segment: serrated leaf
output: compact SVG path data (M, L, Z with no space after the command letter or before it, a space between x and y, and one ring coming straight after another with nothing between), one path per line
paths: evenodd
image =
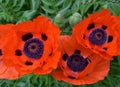
M14 8L14 11L19 11L23 6L25 2L25 0L19 0L19 3L15 5L17 6L14 6L15 10Z
M88 3L84 9L83 8L85 14L88 10L93 4L94 3L89 3L89 5Z
M55 13L55 10L54 9L46 8L43 6L40 7L44 10L44 11L48 13L53 14Z
M36 6L36 1L34 0L30 0L31 4L31 8L32 10L37 8L36 7L35 4Z
M18 22L21 22L29 20L33 17L35 12L37 11L35 10L26 10L28 11L24 11L23 15L20 17Z
M71 5L72 1L73 0L65 0L63 4L63 8L67 6Z
M93 3L94 7L95 8L93 8L95 12L100 4L99 2L95 2Z
M120 16L120 6L114 5L109 5L109 7L113 14L118 15Z
M25 87L25 84L27 83L21 82L20 82L15 85L18 87Z
M1 4L3 0L0 0L0 2Z
M64 5L63 4L63 9L57 13L63 13L68 10L71 6L72 2L69 2L65 8L64 9Z
M81 2L80 4L80 7L79 7L81 15L85 14L84 13L85 4L84 6Z
M51 1L47 0L40 0L42 1L44 5L51 6L52 6Z
M8 5L10 0L5 0L5 3L3 4Z
M39 6L40 2L40 0L30 0L31 8L31 10L37 10Z
M12 7L15 7L17 4L18 0L14 0Z
M73 2L72 8L71 8L73 13L78 11L80 8L79 9L80 5L79 7L80 3L80 0L76 0L74 4Z
M57 7L61 5L62 5L65 0L59 0L61 1L57 1L56 5Z
M111 87L114 87L115 86L114 82L110 76L107 76L107 78Z

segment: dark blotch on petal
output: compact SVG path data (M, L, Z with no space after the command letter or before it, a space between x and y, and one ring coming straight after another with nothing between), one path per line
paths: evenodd
M23 55L22 54L21 50L17 49L15 52L15 55L19 56Z
M54 53L50 53L49 56L52 56L53 54Z
M68 57L68 54L64 53L66 54L63 54L62 58L65 62Z
M63 68L64 70L64 66L60 66Z
M26 60L25 65L32 65L34 63L27 61Z
M30 33L28 33L24 35L23 34L22 39L23 41L27 41L29 39L33 37L34 36Z
M73 52L79 54L80 54L80 50L77 49Z
M107 48L102 48L105 50L107 50Z
M45 61L44 60L43 65L45 65Z
M108 43L112 41L113 40L113 36L108 36Z
M106 25L102 25L102 29L105 29L103 30L107 29L107 26Z
M44 34L41 35L43 40L45 41L49 38Z
M0 57L2 54L2 50L0 48Z
M89 30L95 27L94 24L89 24L87 28L87 30Z
M85 39L85 33L83 36L83 39Z
M76 79L76 78L72 76L68 76L68 78L72 79Z

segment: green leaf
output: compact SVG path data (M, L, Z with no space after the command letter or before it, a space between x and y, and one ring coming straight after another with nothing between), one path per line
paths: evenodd
M25 0L16 0L16 3L13 5L14 11L19 11L23 6L25 2ZM19 1L19 2L18 3L18 1Z
M21 17L20 17L18 22L21 22L29 20L36 14L33 14L37 11L35 10L26 10L28 11L24 11L24 12Z
M72 13L77 12L79 11L80 7L81 0L80 2L80 0L76 0L73 4L71 9L72 11Z
M11 0L5 0L5 3L3 4L7 5L11 2L8 2Z
M48 6L52 6L51 1L47 0L41 0L43 4L44 4Z
M37 10L39 8L40 0L30 0L31 10Z
M57 7L61 5L62 5L65 0L59 0L61 1L57 1L56 4Z
M66 0L63 4L62 10L57 13L63 13L68 10L71 6L72 2L72 0Z
M43 6L40 7L44 10L44 11L48 13L53 14L55 13L55 10L53 9L47 8L46 6L46 8Z
M120 16L120 6L115 5L113 4L114 5L109 5L109 9L111 10L113 14Z

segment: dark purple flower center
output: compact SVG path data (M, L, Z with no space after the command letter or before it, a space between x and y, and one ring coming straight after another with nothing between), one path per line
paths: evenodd
M67 64L70 69L75 72L78 72L84 70L88 64L89 63L87 58L85 58L79 54L73 53L75 54L73 54L67 58Z
M89 40L92 44L99 45L103 45L108 39L108 38L107 34L105 30L101 28L97 28L93 30L92 29L89 36Z
M31 58L35 58L36 59L40 58L43 54L44 50L44 45L42 41L40 39L36 38L32 38L32 39L27 40L24 45L23 51L25 55Z

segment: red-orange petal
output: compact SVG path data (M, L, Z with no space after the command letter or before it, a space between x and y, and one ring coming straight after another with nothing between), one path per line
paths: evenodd
M72 33L72 37L76 39L78 43L85 47L88 47L89 48L94 52L100 55L104 58L110 60L111 60L113 56L117 56L120 55L120 53L118 53L119 48L118 44L119 46L119 30L117 29L120 24L120 18L116 16L111 15L110 11L108 10L102 10L99 12L95 13L91 15L87 18L85 19L81 22L75 26L74 27ZM100 45L96 45L91 43L88 38L89 38L89 36L91 31L96 29L98 28L102 28L102 27L106 28L105 31L107 34L109 40L109 35L111 38L110 37L111 41L109 43L107 39L106 42L104 44ZM90 24L94 24L92 25L92 29L90 30L87 29Z
M82 47L82 46L77 43L75 39L74 39L69 36L64 35L66 36L61 36L60 40L59 41L60 44L58 45L60 46L59 49L61 50L62 54L59 62L59 66L57 70L53 71L51 74L53 77L59 81L61 81L61 80L71 84L78 85L88 84L92 84L104 79L107 75L109 71L110 67L109 68L110 64L110 61L104 59L100 56L92 52L90 49ZM70 69L66 67L66 62L62 59L62 55L65 53L67 53L69 56L73 54L76 49L79 50L80 50L80 55L81 55L90 59L91 62L89 64L83 71L79 72L75 72L70 70Z
M57 61L58 63L60 56L59 58L60 53L58 49L58 41L60 33L60 29L52 23L52 21L48 18L44 16L39 16L32 21L23 22L18 24L14 26L12 30L11 30L5 35L4 36L3 40L4 40L2 44L4 45L3 49L4 57L4 61L7 66L15 66L15 68L19 71L20 75L28 74L29 73L33 72L39 74L46 74L51 71L55 68L57 67ZM23 52L24 45L29 39L33 38L32 39L36 38L40 40L44 45L44 52L42 56L39 56L41 57L37 59L31 58L25 55L24 50ZM26 39L28 40L23 40L23 36L30 33L30 38ZM15 55L16 50L20 52L21 55ZM50 56L48 56L52 53L54 55ZM51 62L54 61L55 63ZM9 42L13 41L12 42L12 43ZM43 69L43 71L40 70ZM44 70L43 68L44 66ZM56 56L57 55L59 56ZM9 62L10 61L12 62Z
M19 73L18 72L15 68L16 67L8 67L5 65L3 60L4 60L3 54L4 55L2 51L3 46L2 41L3 43L3 39L2 39L5 34L8 33L9 30L13 28L11 27L15 26L12 24L8 24L2 25L1 23L0 28L0 47L2 55L1 53L0 58L0 79L7 79L11 80L16 79L19 77Z
M19 78L19 73L20 72L16 71L15 67L9 67L5 66L5 65L1 59L0 64L0 69L1 67L0 72L0 79L4 79L13 80Z

